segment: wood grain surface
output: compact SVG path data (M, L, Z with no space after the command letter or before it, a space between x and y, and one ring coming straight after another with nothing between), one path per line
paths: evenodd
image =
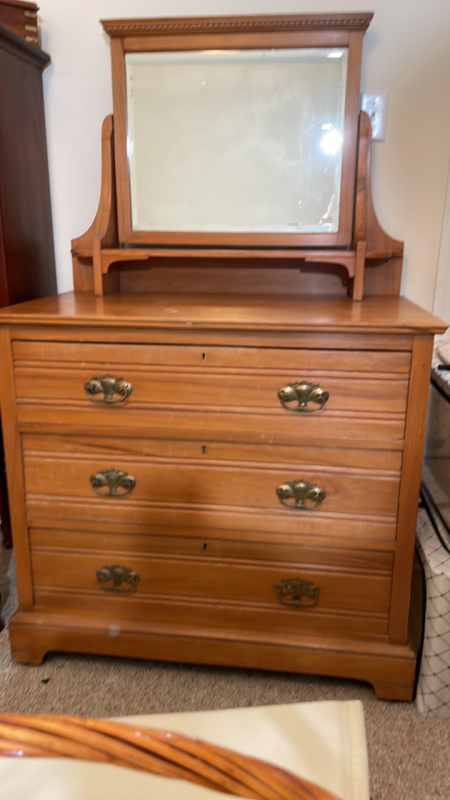
M399 336L419 332L431 334L445 332L448 325L403 297L367 297L364 303L353 303L350 298L268 296L255 294L251 296L194 293L189 295L161 294L113 295L101 298L80 292L68 292L59 295L29 302L5 309L0 309L0 322L43 326L112 327L118 331L123 327L130 329L189 330L254 331L293 331L299 334L307 332L337 334L393 334ZM335 349L340 346L333 347L333 339L328 339L328 347ZM352 339L354 349L359 349L357 339Z

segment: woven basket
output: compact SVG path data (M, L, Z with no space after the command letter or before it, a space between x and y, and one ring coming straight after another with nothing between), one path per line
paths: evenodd
M115 764L162 776L183 779L227 794L259 800L338 800L335 796L287 771L269 763L193 738L176 733L150 729L130 724L104 721L96 719L56 715L30 715L0 714L0 755L12 757L62 757Z

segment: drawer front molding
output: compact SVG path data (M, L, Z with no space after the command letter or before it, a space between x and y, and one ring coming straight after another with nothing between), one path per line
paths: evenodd
M360 372L362 377L375 373L382 373L398 375L409 373L411 361L411 342L402 343L400 337L397 342L389 343L388 337L381 337L378 341L378 349L357 349L360 340L367 344L364 337L347 337L346 350L339 349L340 339L333 335L326 336L326 345L323 336L311 334L308 350L301 346L302 334L297 334L296 345L292 341L287 348L280 343L275 347L270 343L278 338L275 333L270 335L270 341L265 341L262 334L257 335L258 346L244 346L188 345L189 331L183 331L183 335L177 337L183 344L143 343L125 344L117 340L113 343L91 342L27 341L14 340L12 344L14 364L29 362L50 364L54 362L67 365L116 363L128 368L133 365L147 368L159 366L176 368L191 367L237 369L282 369L311 371L343 371ZM386 352L385 345L398 350L398 352ZM70 331L65 331L59 335L70 337ZM221 339L227 339L227 332L222 332ZM39 331L35 330L34 338L39 339ZM164 338L164 333L159 332L160 338ZM110 333L106 330L105 339Z

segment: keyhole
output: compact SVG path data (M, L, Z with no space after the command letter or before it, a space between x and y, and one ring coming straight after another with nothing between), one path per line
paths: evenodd
M202 363L203 362L205 362L206 358L206 353L202 353L201 356Z
M203 550L204 552L207 548L207 543L204 543L203 546Z
M202 454L206 454L208 449L209 448L205 445L203 445L202 448Z

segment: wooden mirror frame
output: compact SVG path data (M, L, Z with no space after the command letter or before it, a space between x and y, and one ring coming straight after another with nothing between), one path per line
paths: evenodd
M72 252L74 287L77 291L92 292L98 296L120 292L162 290L159 278L147 281L143 275L149 271L170 273L170 267L192 267L181 291L190 290L194 274L204 288L204 269L214 269L214 287L229 291L229 267L250 267L257 278L251 281L251 292L263 287L267 292L276 280L277 290L288 294L305 292L305 282L288 279L286 269L294 278L302 269L318 270L315 282L306 284L306 293L334 294L341 291L341 278L346 282L348 295L357 302L367 295L399 295L403 256L403 243L387 234L377 220L371 197L371 133L369 116L359 110L359 84L362 38L373 15L366 13L289 16L114 20L101 23L112 38L113 85L115 114L106 116L102 130L102 178L99 205L94 221L85 233L72 240ZM286 42L314 46L321 42L324 47L348 45L348 72L352 74L351 90L347 90L347 113L352 121L345 142L346 160L342 170L345 182L339 234L228 234L227 245L220 245L216 234L155 234L156 242L145 231L131 233L130 192L126 151L125 80L125 53L148 51L150 42L154 49L185 47L188 40L192 47L211 47L211 40L217 45L228 42L230 47L268 44L286 47ZM241 290L248 291L241 282Z
M363 35L373 17L372 13L348 14L332 14L279 16L147 19L102 21L103 28L111 38L112 79L115 128L115 162L118 241L123 245L193 246L254 248L351 247L353 230L360 96L360 72ZM347 79L344 114L344 135L342 159L339 226L337 232L299 233L138 231L132 230L129 169L127 150L127 121L125 67L126 53L209 50L214 49L231 50L309 48L325 48L340 47L348 49Z

